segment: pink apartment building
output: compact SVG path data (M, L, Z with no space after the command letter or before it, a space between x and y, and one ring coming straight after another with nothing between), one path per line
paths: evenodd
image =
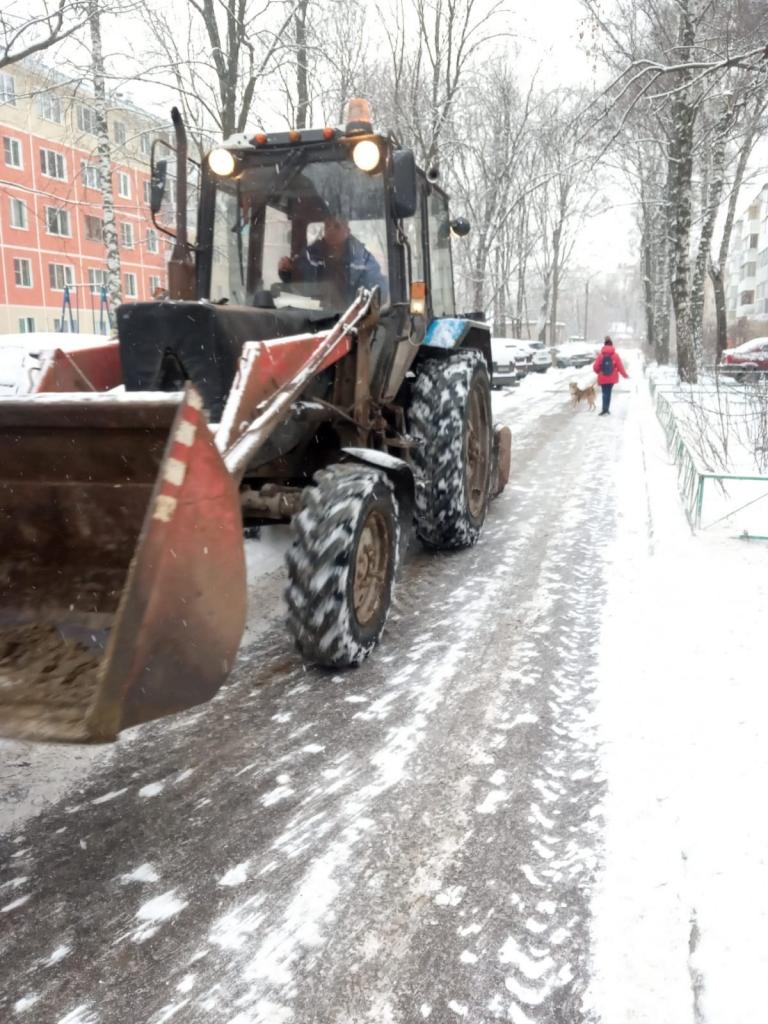
M102 300L106 269L93 108L82 86L75 87L50 71L27 61L0 71L0 334L60 330L66 286L71 306L64 311L64 328L87 332L98 331L108 323ZM112 147L113 185L120 250L123 300L149 300L157 288L164 286L168 248L164 237L152 227L148 207L150 146L160 127L157 119L117 100L107 115Z

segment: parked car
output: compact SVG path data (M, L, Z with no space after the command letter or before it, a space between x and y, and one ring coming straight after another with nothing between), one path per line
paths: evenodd
M768 372L768 336L753 339L723 353L723 357L718 369L724 375L736 377L743 377L749 374L759 372Z
M545 373L551 367L552 363L549 352L543 347L534 349L532 353L531 368L534 372Z
M513 338L501 337L492 339L492 345L503 345L506 352L511 356L514 361L516 370L516 375L518 380L522 379L530 370L532 353L523 340Z
M88 390L93 386L97 391L110 388L114 379L120 380L119 352L116 341L110 345L110 352L105 356L104 348L107 338L98 334L59 332L30 332L0 335L0 396L15 396L50 390ZM64 387L64 379L68 379L71 386ZM64 368L63 376L59 370L59 366Z
M511 387L517 384L517 373L516 362L511 344L505 339L498 339L494 338L491 342L493 372L492 383L493 388Z
M594 362L595 356L594 347L585 342L565 342L553 350L553 359L556 366L560 368L566 368L570 367L581 368Z

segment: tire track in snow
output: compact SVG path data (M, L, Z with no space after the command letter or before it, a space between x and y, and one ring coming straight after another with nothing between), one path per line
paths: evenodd
M569 591L570 558L581 558L579 587L588 588L596 572L574 537L563 548L550 527L571 507L563 522L573 534L585 528L584 514L571 508L585 473L581 426L567 414L549 411L540 429L557 435L545 444L533 423L516 434L514 486L497 504L480 545L456 556L416 556L406 570L386 642L362 670L338 676L305 670L289 652L283 630L269 631L259 647L243 650L234 680L209 708L143 730L135 742L119 750L113 770L28 829L18 847L5 844L7 874L27 879L12 896L30 895L29 903L13 911L13 939L3 950L23 990L6 998L33 999L40 1024L78 1012L93 1014L100 1024L121 1024L128 992L136 1020L201 1022L384 1021L506 1019L488 1008L497 993L535 1019L548 1020L552 997L531 1008L522 997L538 992L555 969L538 951L546 940L555 952L579 945L577 929L560 933L578 914L585 871L579 871L582 801L575 805L567 777L582 728L578 688L569 677L585 668L576 628L583 609L549 627ZM158 897L173 892L173 914L154 916L152 934L116 943L150 913ZM535 676L530 667L551 656L553 631L562 641L562 677ZM248 862L247 876L237 885L220 885L228 870ZM122 879L149 863L153 871L129 886ZM92 802L127 785L119 801ZM98 981L109 973L119 980L105 992ZM559 906L558 893L572 896L572 910ZM61 946L68 956L42 967ZM541 978L526 978L534 963Z

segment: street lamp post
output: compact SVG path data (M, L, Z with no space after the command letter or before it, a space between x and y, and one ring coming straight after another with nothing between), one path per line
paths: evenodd
M588 278L585 285L585 296L584 319L584 336L585 344L588 340L588 322L589 300L589 287L590 279Z

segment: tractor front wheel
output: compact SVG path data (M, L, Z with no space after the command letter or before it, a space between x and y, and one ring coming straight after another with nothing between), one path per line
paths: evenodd
M447 549L469 547L477 541L486 516L490 494L492 469L492 423L490 383L486 361L479 351L465 350L451 354L447 359L425 361L417 369L408 416L410 433L417 443L412 458L418 471L416 501L417 531L421 539L430 547Z
M336 465L315 474L316 486L305 489L300 512L293 519L294 542L286 555L289 579L286 595L289 628L305 661L329 667L342 667L360 664L377 644L389 613L397 560L399 531L398 508L391 481L381 471L355 465Z

